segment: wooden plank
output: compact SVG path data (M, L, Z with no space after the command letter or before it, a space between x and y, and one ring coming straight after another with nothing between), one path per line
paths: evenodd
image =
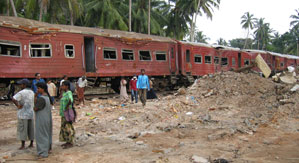
M271 70L267 64L261 56L259 53L258 55L255 59L255 61L257 65L257 67L261 70L265 77L266 78L268 78L270 76L271 72Z

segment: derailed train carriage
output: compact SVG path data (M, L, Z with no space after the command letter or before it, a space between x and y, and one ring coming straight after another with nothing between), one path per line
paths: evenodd
M85 74L87 77L95 79L95 85L100 85L104 87L110 87L117 91L119 87L119 81L121 76L127 77L140 74L140 69L145 69L147 75L155 77L155 86L159 89L172 88L179 84L189 84L193 82L195 78L208 74L240 68L249 65L254 62L255 57L260 54L268 64L273 71L285 69L288 66L299 66L299 57L258 50L250 50L234 48L217 45L212 45L179 41L164 37L114 30L63 25L52 24L21 18L0 16L0 83L8 83L11 79L26 78L34 78L34 74L37 72L41 73L43 78L61 78L64 74L72 78L77 78Z
M132 76L140 73L140 69L146 69L146 74L165 80L156 80L162 87L171 83L175 84L174 76L179 72L176 63L177 48L176 50L176 41L166 37L152 36L130 32L93 28L63 25L55 25L22 18L0 16L0 30L0 77L3 82L15 78L34 78L34 74L37 72L41 73L43 78L60 78L64 75L75 78L86 74L87 77L96 77L100 83L105 83L116 90L118 89L119 77L124 76Z

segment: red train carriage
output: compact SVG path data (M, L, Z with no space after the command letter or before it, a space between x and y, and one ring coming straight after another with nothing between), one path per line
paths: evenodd
M188 81L191 82L193 81L193 77L202 76L207 74L211 74L215 72L214 60L218 60L216 64L217 64L219 60L218 59L215 55L216 51L211 45L200 43L183 42L179 42L178 48L179 46L178 56L179 66L181 75L187 77Z
M0 77L1 79L8 78L33 78L36 72L41 73L43 78L61 78L64 74L73 77L78 77L85 74L89 77L111 77L130 76L140 73L140 69L145 69L147 74L151 76L158 76L169 77L178 73L178 68L176 62L176 41L166 37L152 36L130 32L92 28L63 25L56 25L20 18L0 16Z

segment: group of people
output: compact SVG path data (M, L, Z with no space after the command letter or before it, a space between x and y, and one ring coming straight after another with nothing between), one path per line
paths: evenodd
M27 148L32 148L34 139L35 139L37 148L37 156L44 158L49 156L47 155L51 152L52 146L52 133L53 129L52 114L51 110L54 106L55 99L56 93L56 87L54 83L49 79L46 85L44 78L43 80L39 73L35 73L35 78L32 82L32 85L28 79L23 79L17 82L21 89L19 92L12 97L12 100L18 109L17 116L18 120L17 127L17 139L21 141L21 145L20 150L25 149L25 141L30 139L30 144ZM72 147L74 141L75 131L72 122L74 121L67 121L65 115L65 111L69 109L74 109L74 102L72 89L71 82L67 80L67 76L60 84L59 92L61 93L60 98L60 108L59 113L61 117L61 126L60 130L59 139L62 142L66 142L62 146L64 149ZM87 81L85 75L78 79L77 88L77 93L79 98L79 102L84 102L84 89L87 85Z
M146 104L146 100L149 99L153 99L157 98L157 97L153 89L153 84L152 80L149 80L149 77L145 74L145 70L143 69L141 69L141 75L137 76L133 76L129 83L129 88L131 91L131 103L134 103L134 99L136 104L137 102L138 104L138 94L139 96L143 106L147 105ZM125 102L128 100L128 96L126 86L127 82L124 77L122 77L120 83L120 96L121 102Z

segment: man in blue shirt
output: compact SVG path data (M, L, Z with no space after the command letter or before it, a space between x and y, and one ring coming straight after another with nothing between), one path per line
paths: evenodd
M145 70L143 69L141 69L141 75L138 76L137 85L138 93L140 97L140 99L144 107L146 105L146 101L147 97L146 98L147 93L147 89L149 91L150 89L149 80L147 75L145 75Z
M36 73L35 76L36 79L33 80L32 85L31 87L34 93L36 94L37 92L37 88L36 84L39 82L41 82L45 83L45 80L41 78L41 77L40 73Z

